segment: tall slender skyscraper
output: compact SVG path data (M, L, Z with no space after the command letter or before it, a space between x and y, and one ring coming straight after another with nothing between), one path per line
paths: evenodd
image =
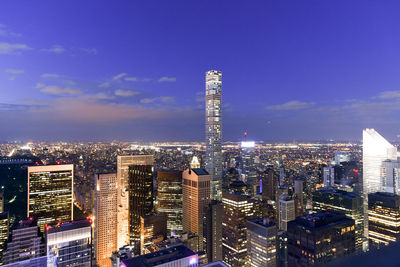
M222 94L222 72L220 71L211 70L206 73L206 96L205 100L206 114L206 169L211 176L211 199L221 199L222 169L222 148L221 144L222 132L222 106L221 102Z
M73 167L72 163L67 165L28 166L28 208L27 217L35 217L41 230L43 233L45 224L50 224L60 222L73 221Z
M95 256L97 263L100 267L111 267L111 262L110 258L113 252L118 250L117 243L117 177L116 173L108 173L106 174L95 174L95 181L96 188L95 193L95 229L94 237L95 251Z

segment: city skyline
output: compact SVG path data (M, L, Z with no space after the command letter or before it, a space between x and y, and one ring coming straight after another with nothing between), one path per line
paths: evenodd
M299 4L294 1L257 3L246 5L225 2L200 4L178 1L171 3L132 3L124 1L110 5L102 3L79 3L79 13L76 6L66 2L43 1L39 4L26 3L22 5L7 0L2 6L0 13L0 118L5 125L0 134L0 140L86 141L101 140L145 141L204 141L204 74L211 69L221 70L224 74L223 113L223 141L241 139L244 131L248 131L250 139L278 141L334 139L339 140L361 140L361 129L375 128L390 140L398 141L400 132L395 119L399 116L400 95L398 74L400 54L397 48L400 42L398 31L400 20L395 11L400 4L393 1L367 4L361 1L326 3L311 2Z

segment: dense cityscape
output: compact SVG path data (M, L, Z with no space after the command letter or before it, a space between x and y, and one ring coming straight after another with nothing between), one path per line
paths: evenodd
M98 1L5 1L0 3L0 266L9 267L218 267L399 266L397 256L400 246L400 78L398 74L400 58L400 5L395 1L292 1L179 1Z

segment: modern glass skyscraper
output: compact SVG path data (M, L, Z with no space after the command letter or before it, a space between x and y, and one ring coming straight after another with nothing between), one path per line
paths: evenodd
M222 168L222 148L221 144L222 132L222 106L221 102L222 94L222 72L220 71L211 70L206 73L206 96L205 100L206 114L206 169L211 176L211 199L221 199Z
M28 210L27 217L33 217L37 219L41 231L44 232L44 226L47 224L70 221L73 220L73 171L74 167L71 163L66 165L28 166Z
M382 190L382 186L381 171L383 161L388 160L397 160L397 151L396 147L391 144L385 139L376 131L373 129L365 129L363 132L363 190L365 194L373 193Z
M364 129L363 132L363 186L364 208L364 236L368 239L368 194L378 192L383 190L383 180L381 176L382 167L384 161L389 160L393 161L397 159L397 151L396 147L391 144L376 131L373 129Z

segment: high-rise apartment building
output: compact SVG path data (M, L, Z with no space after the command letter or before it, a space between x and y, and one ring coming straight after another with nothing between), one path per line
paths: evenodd
M205 221L204 219L205 225L205 233L204 233L206 241L206 250L208 262L214 262L222 259L222 223L223 205L220 201L212 200L210 204L207 205L205 215Z
M205 166L211 177L211 199L221 199L222 170L222 146L221 142L222 136L222 102L221 104L222 96L222 72L220 71L211 70L206 73L206 92L205 96L206 118L206 164Z
M375 246L380 246L381 244L388 245L389 243L399 241L400 237L400 196L396 195L392 193L382 192L376 192L368 195L368 216L369 238Z
M359 251L362 249L363 241L363 229L364 231L363 224L364 220L363 211L363 202L362 197L354 193L341 190L333 188L322 188L312 193L313 209L315 212L330 210L343 213L350 218L354 219L355 223L356 246L356 250Z
M157 212L161 214L165 214L167 217L167 226L168 234L181 234L183 230L182 221L182 171L169 171L163 170L157 172L158 188L158 205Z
M141 223L141 217L149 215L153 213L153 206L154 196L153 187L154 157L151 155L144 156L140 155L136 157L136 163L129 165L128 172L129 172L128 179L129 203L129 227L130 245L134 246L136 253L140 253Z
M28 209L27 216L36 218L41 231L44 232L45 225L54 223L70 221L73 220L73 185L74 167L71 163L64 165L32 166L28 167Z
M368 194L382 191L383 187L381 173L382 165L385 160L397 160L397 149L384 138L376 131L373 129L364 129L363 132L363 186L364 208L364 236L368 239Z
M324 187L333 186L334 186L335 180L335 171L334 167L330 165L331 166L325 167L323 169L323 183Z
M200 169L188 169L183 172L183 228L184 232L189 232L193 233L198 234L199 238L199 251L203 250L203 240L204 236L203 231L203 221L205 209L210 202L210 174L204 169L198 168Z
M9 215L7 212L4 212L0 213L0 265L4 264L3 263L3 255L5 248L5 244L8 238L9 234Z
M75 266L86 267L92 267L92 229L90 220L82 220L80 221L67 222L50 226L46 226L47 254L56 257L57 267L63 267Z
M257 219L247 220L247 246L248 262L248 266L253 267L273 267L277 266L277 229L276 224L268 219L256 218Z
M344 214L331 211L325 211L299 217L295 220L288 223L287 227L288 239L288 266L293 267L299 266L304 267L316 264L321 265L338 258L352 254L355 250L355 229L354 220L345 216Z
M110 258L113 252L118 250L117 243L117 177L116 173L109 173L105 174L95 174L95 184L96 188L95 193L95 219L94 238L95 258L99 267L111 267L111 263Z
M335 164L338 165L339 165L344 162L349 162L350 160L350 156L348 152L344 151L337 151L339 152L335 152Z
M287 224L288 222L293 220L296 218L295 213L295 201L293 197L287 194L282 194L279 198L279 211L278 209L279 215L279 229L287 231Z
M119 248L129 244L130 242L129 209L129 194L129 166L134 165L153 165L154 159L152 155L131 155L127 156L117 156L117 181L118 185L117 188L118 192L117 197L117 201L118 205L117 210L117 220L118 218L117 231L118 235L117 242L117 247ZM140 217L141 216L137 217L138 223L140 226ZM139 236L140 231L138 228L136 232Z
M245 266L247 262L247 219L254 219L254 201L248 196L238 192L228 193L230 192L223 192L222 195L223 208L222 223L222 246L223 261L232 267L238 267Z
M41 257L46 255L45 248L45 243L42 234L39 230L36 219L30 218L19 222L18 226L12 231L11 238L7 243L7 247L3 255L3 263L8 264Z
M400 158L396 159L398 160L386 160L382 162L381 172L382 186L382 191L391 193L398 194L400 193Z
M296 179L294 182L294 191L295 209L295 217L302 216L305 210L304 207L303 191L304 187L304 183L302 180Z
M4 212L4 195L2 191L0 191L0 213Z

